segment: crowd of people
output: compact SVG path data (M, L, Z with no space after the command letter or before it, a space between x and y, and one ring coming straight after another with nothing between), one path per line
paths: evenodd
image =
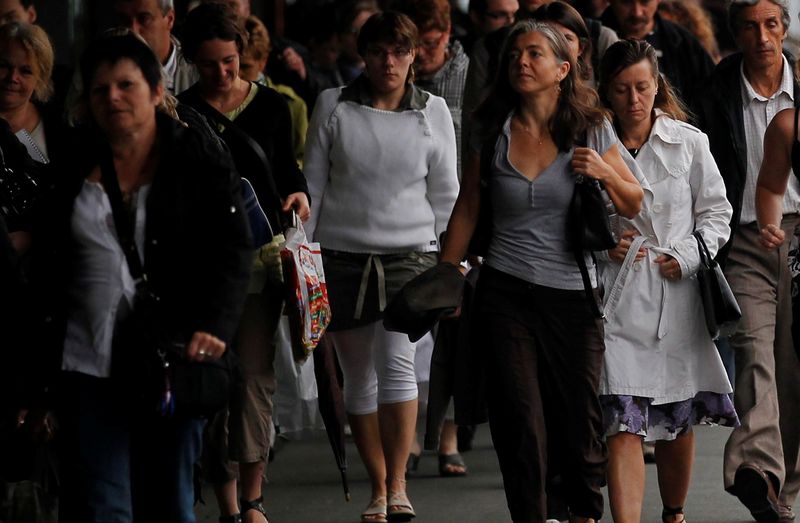
M119 24L87 44L67 85L54 89L54 51L31 0L2 0L0 10L0 339L7 358L0 371L0 481L34 480L63 522L193 522L198 481L213 485L221 523L268 522L262 487L275 430L276 353L286 293L279 250L295 217L320 247L332 317L323 342L335 352L349 428L370 479L371 495L359 517L362 523L403 522L417 517L405 479L414 472L422 450L416 437L432 358L425 343L459 344L450 373L475 372L471 401L461 401L459 387L448 387L440 423L427 427L443 476L464 476L472 422L488 420L512 522L597 522L607 513L618 523L642 520L647 446L653 444L664 523L685 523L697 424L732 428L724 450L723 485L760 522L791 522L800 484L800 350L800 181L800 67L784 45L792 16L786 0L731 0L724 12L699 0L471 0L465 12L446 0L295 2L284 33L272 35L245 0L198 0L178 16L173 0L112 0ZM467 277L463 305L418 343L382 323L387 305L418 275L452 265ZM704 248L720 264L742 312L730 335L715 340L709 331L697 277ZM597 183L614 210L615 247L591 252L575 241L574 194L581 184ZM233 354L239 371L220 407L199 413L181 406L175 366L209 369L229 361ZM147 359L161 357L158 394L144 388Z

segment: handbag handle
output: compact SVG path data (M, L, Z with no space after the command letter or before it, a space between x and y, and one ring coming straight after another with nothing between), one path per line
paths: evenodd
M695 238L698 245L698 252L699 250L701 264L706 268L710 269L713 265L713 259L710 254L710 252L701 234L696 230L692 234Z

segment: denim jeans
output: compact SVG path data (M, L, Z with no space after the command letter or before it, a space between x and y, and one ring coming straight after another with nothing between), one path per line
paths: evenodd
M155 415L134 415L121 399L110 380L72 372L63 374L58 407L61 478L60 521L77 521L91 523L120 523L166 521L177 523L194 523L194 465L201 452L204 420L184 417L162 418Z

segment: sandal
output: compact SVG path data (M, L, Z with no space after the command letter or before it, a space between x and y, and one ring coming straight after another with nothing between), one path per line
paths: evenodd
M389 493L388 500L388 521L392 523L399 522L407 522L417 516L405 492L395 492L393 493Z
M663 507L662 514L662 523L686 523L685 514L684 516L683 507L671 508L667 507ZM670 519L678 516L680 516L680 519Z
M263 495L258 498L254 500L250 501L244 499L240 499L241 513L239 521L243 520L243 515L250 510L254 510L260 513L268 523L268 519L265 510L263 506Z
M439 475L443 477L458 477L467 475L467 468L462 456L457 452L453 454L438 454L439 466Z
M388 523L387 516L386 496L382 496L372 499L366 509L361 513L361 523Z

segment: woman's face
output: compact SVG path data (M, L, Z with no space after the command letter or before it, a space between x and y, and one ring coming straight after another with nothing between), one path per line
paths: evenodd
M258 80L262 72L265 70L268 59L267 57L258 60L251 54L246 52L245 54L240 56L239 76L245 80L254 82Z
M651 64L645 59L624 69L614 78L609 82L606 95L612 109L623 128L630 127L649 119L654 105L657 88L657 84Z
M556 22L547 22L551 25L563 35L569 44L569 52L573 62L577 63L582 50L579 36L572 30Z
M117 136L129 134L152 124L155 119L155 110L163 98L164 88L160 83L155 90L151 89L138 65L130 59L122 59L113 64L103 63L95 71L89 87L89 106L94 119L101 129L109 136Z
M239 74L240 60L239 53L235 41L227 41L219 39L212 39L204 42L200 45L196 56L194 60L200 77L200 84L206 92L226 93L233 89L235 81Z
M4 111L16 109L29 103L35 89L40 81L37 64L33 55L27 51L16 41L9 41L0 44L0 110Z
M406 80L415 57L414 50L402 45L395 43L376 42L368 45L365 52L365 71L374 91L381 94L389 94L401 90L405 90Z
M509 81L512 88L521 95L541 93L550 90L556 95L558 91L557 86L565 78L569 71L569 63L558 60L553 52L547 39L543 34L537 31L520 34L514 42L509 51Z

